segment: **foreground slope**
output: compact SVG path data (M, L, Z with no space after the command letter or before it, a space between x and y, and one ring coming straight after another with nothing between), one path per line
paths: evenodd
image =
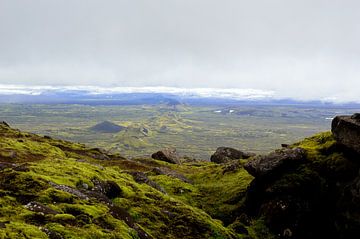
M215 220L202 210L187 204L181 200L168 195L165 190L149 179L143 172L151 170L151 166L138 162L127 160L117 155L108 155L97 149L89 149L80 144L71 143L21 132L10 128L5 124L0 124L0 195L0 238L7 238L182 238L237 238L234 232L224 227L219 220Z
M292 145L288 145L267 155L254 156L246 160L233 160L220 164L184 159L182 164L172 164L147 158L140 158L129 160L117 155L110 155L97 148L88 148L83 145L39 136L14 130L4 123L0 124L0 238L238 238L249 239L272 238L292 238L297 239L310 238L357 238L360 233L360 164L358 148L360 144L360 114L355 117L337 117L333 122L333 133L327 132L318 134Z

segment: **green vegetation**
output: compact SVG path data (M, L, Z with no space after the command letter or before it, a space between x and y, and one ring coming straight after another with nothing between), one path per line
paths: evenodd
M56 235L66 238L238 238L234 231L225 227L221 221L212 218L206 211L196 207L202 202L206 202L207 198L199 199L204 196L211 197L204 194L200 179L192 179L199 182L193 184L183 183L178 179L162 175L148 177L166 188L167 194L161 192L147 184L137 182L128 172L134 170L134 165L143 164L143 172L148 172L151 163L165 167L171 170L171 165L166 163L147 160L131 161L123 159L107 160L100 160L93 156L94 150L86 148L82 145L42 137L30 134L25 134L0 124L1 167L0 176L1 199L0 222L0 235L4 238L45 238ZM202 167L187 165L182 165L178 173L192 169L193 173L198 170L205 170L201 175L205 175L205 171L220 172L222 167L209 163L203 163ZM112 199L108 199L104 182L113 182L120 187L121 191ZM187 193L191 191L191 195L178 196L177 192L179 184ZM239 174L238 180L242 180L242 176L248 177L243 171L244 175ZM198 192L197 199L190 198ZM171 182L167 186L164 182Z
M307 155L293 164L286 165L265 179L254 178L243 168L248 160L233 160L222 165L183 156L181 164L172 164L152 159L145 155L161 147L182 145L179 151L197 157L208 156L219 144L247 150L251 142L267 151L278 144L295 140L299 135L300 129L307 134L322 126L323 121L310 120L300 124L296 113L291 111L284 117L282 108L275 108L270 112L280 123L266 119L266 125L262 119L269 111L245 111L237 108L237 114L214 113L215 108L196 108L184 107L177 111L170 111L165 106L136 108L114 107L42 106L8 105L2 109L16 125L51 137L22 132L0 123L0 238L127 238L131 239L172 238L254 239L261 238L273 239L299 232L293 229L293 225L299 222L312 233L310 238L320 238L316 230L321 232L328 228L332 213L329 207L336 207L343 185L352 186L353 179L358 175L359 164L348 158L352 155L338 145L330 132L320 133L289 146L291 148L302 147ZM89 128L101 120L105 117L123 127L119 133L93 133ZM345 197L343 204L349 209L340 215L346 224L340 220L336 222L337 228L359 228L352 211L353 206ZM10 114L20 109L33 113L33 117L16 118L17 114ZM76 139L83 143L71 143L63 139ZM134 157L128 159L121 156L124 151ZM145 117L141 120L134 120L138 113ZM54 136L61 136L61 140L50 138ZM94 117L86 120L92 111ZM108 152L98 147L104 145ZM268 139L270 144L262 144ZM331 195L333 199L325 202ZM323 115L316 111L315 115Z
M195 158L208 160L217 147L225 146L256 153L267 153L277 148L283 143L293 143L319 132L329 130L330 119L337 114L345 114L356 111L355 109L342 109L281 106L189 106L179 105L175 108L167 105L98 106L76 105L57 105L1 104L0 109L1 120L5 120L13 127L26 131L71 141L84 143L91 147L97 147L105 149L112 153L119 153L124 156L133 157L148 156L165 147L175 147L180 154ZM107 121L113 122L105 124L105 130L93 131L92 127ZM113 123L122 127L120 132L112 131ZM108 133L109 129L112 133Z

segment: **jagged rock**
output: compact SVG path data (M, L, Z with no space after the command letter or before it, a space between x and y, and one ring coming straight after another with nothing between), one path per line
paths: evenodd
M360 113L357 113L351 116L337 116L333 119L332 123L332 127L331 130L337 142L351 149L360 154Z
M0 123L7 127L10 127L8 123L4 121L3 121Z
M239 150L233 148L227 147L219 147L213 155L211 156L210 161L216 163L225 163L231 160L242 159L246 159L250 157L255 156L255 154L251 153L243 152Z
M168 148L159 151L151 155L152 158L157 160L164 161L169 163L178 164L180 163L179 157L176 151L176 149L172 148Z
M111 199L114 198L118 197L122 195L122 190L116 182L107 180L108 181L102 181L98 179L93 179L92 181L94 184L94 188L91 190L99 192Z
M284 148L284 149L274 151L268 155L264 156L259 155L245 164L244 167L252 176L256 177L260 177L269 174L275 174L280 169L285 166L289 164L300 162L306 158L305 150L301 148L297 148L293 149Z
M58 214L60 213L40 203L32 201L25 205L25 209L26 208L31 211L46 214Z
M49 182L50 185L54 187L54 188L71 194L78 197L79 198L85 200L89 200L89 197L84 193L78 190L65 185L59 185L52 182Z

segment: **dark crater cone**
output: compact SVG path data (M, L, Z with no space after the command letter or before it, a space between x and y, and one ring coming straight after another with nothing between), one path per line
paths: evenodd
M126 127L118 125L109 121L104 121L100 123L99 123L89 129L93 130L92 131L104 133L117 133L125 129L126 129Z

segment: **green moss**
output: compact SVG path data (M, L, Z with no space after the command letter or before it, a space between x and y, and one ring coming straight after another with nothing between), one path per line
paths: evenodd
M274 239L278 238L270 232L270 231L265 225L264 220L260 219L256 220L254 220L252 221L250 226L247 227L248 232L251 239Z
M99 217L107 213L108 212L108 208L105 205L101 204L90 205L88 204L61 204L57 206L60 208L61 208L62 211L67 213L76 215L83 214L89 215L94 218Z
M203 196L199 193L199 192L198 188L191 184L187 183L184 182L179 179L170 176L164 175L160 175L156 176L150 176L149 178L157 183L162 187L164 188L166 192L175 198L176 198L184 202L193 206L198 206L196 201L194 201L194 198Z
M69 193L52 188L47 188L49 189L42 191L43 192L39 193L39 197L38 201L40 202L47 203L73 203L76 198L75 196Z
M74 216L70 214L58 214L53 217L53 219L54 221L62 224L73 224L77 221L76 220L75 216Z
M188 165L179 165L179 173L187 172L186 176L191 177L196 183L189 184L173 177L162 175L149 177L165 187L170 193L167 195L145 184L136 183L131 175L125 172L129 170L134 170L134 164L138 165L136 169L148 170L155 166L173 167L166 163L149 160L134 161L126 160L113 160L103 161L92 158L93 149L88 149L81 145L39 137L31 134L16 136L17 132L10 129L7 133L9 137L0 137L0 143L7 146L5 151L10 150L21 156L21 160L28 162L28 170L17 172L10 168L3 170L0 180L0 190L3 195L0 199L0 220L12 222L6 225L6 229L1 230L5 238L47 238L46 233L54 233L60 235L64 238L138 238L135 228L140 228L155 238L236 238L233 231L223 226L221 221L215 220L201 209L201 204L211 197L214 203L220 196L221 192L217 192L222 184L230 186L230 179L242 180L245 175L243 171L222 175L222 169L211 164L205 164L200 168L200 176L196 175L199 171L196 167ZM54 188L50 182L84 190L89 190L94 187L92 182L94 178L105 181L110 180L119 185L122 191L122 196L113 199L113 204L120 208L118 214L111 212L115 208L110 204L94 198L87 200L81 199L74 195ZM37 201L60 213L56 215L51 214L45 215L28 210L24 205L30 201ZM232 182L227 198L231 198L233 194L239 190L238 183ZM207 173L214 173L208 178L209 182L204 182L201 177L205 178ZM134 224L120 220L127 216ZM21 142L15 137L25 137ZM211 190L212 184L216 187ZM240 188L244 187L240 182ZM87 183L87 187L82 186ZM209 194L214 193L214 197Z
M241 207L246 190L253 177L246 172L241 166L236 170L228 172L224 172L224 168L231 164L220 165L206 162L197 163L195 168L192 164L175 165L171 165L172 169L177 171L183 174L193 181L193 185L191 185L171 179L168 183L165 179L157 181L160 176L154 177L154 180L167 189L171 195L181 200L183 200L190 205L200 208L212 216L212 217L220 219L229 224L234 219L231 215ZM183 194L178 194L179 190L183 190Z
M305 149L307 153L307 158L312 162L309 166L311 169L316 171L328 178L332 179L341 180L345 180L352 177L357 174L357 169L356 163L346 157L343 152L339 152L336 147L336 141L331 133L332 132L324 132L303 140L297 143L292 146L300 147Z
M0 237L3 238L15 239L30 238L40 238L38 239L44 238L44 239L48 238L46 234L40 230L37 226L26 224L22 222L9 222L11 223L7 224L5 229L0 230Z
M331 132L323 132L325 133L320 133L308 138L307 138L300 142L293 145L291 146L296 147L300 147L306 150L309 159L312 160L317 160L320 158L324 157L324 153L329 152L332 147L336 144L336 142Z

